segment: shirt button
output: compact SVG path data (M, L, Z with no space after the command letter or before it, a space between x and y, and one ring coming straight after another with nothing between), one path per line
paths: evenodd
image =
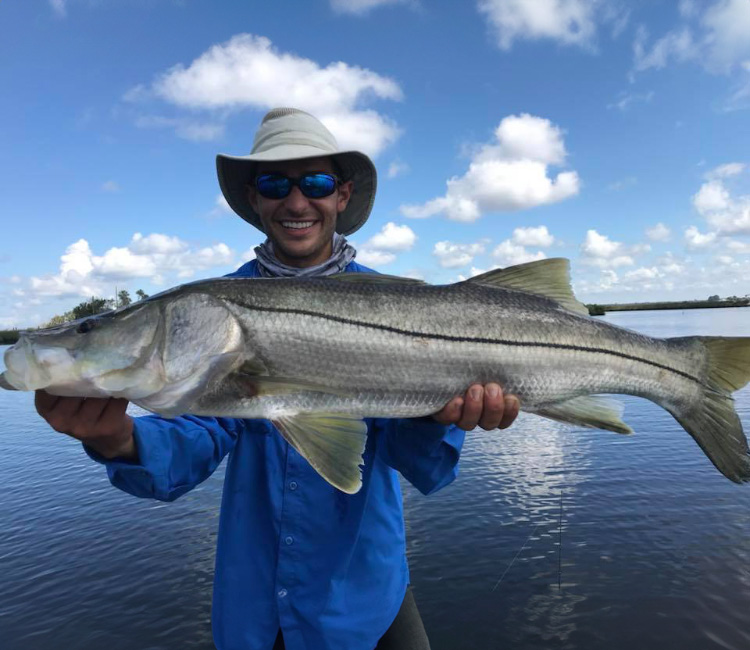
M298 486L298 485L295 481L291 481L289 484L289 488L292 490L296 490Z
M294 541L292 537L291 536L287 536L285 539L285 543L290 546L293 542Z
M287 592L288 593L286 589L282 589L278 591L278 596L281 598L283 598L287 596Z

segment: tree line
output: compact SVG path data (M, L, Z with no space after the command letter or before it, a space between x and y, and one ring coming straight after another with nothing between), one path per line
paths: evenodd
M120 290L115 298L107 299L95 296L78 304L70 310L58 315L53 316L49 321L40 326L40 328L52 327L83 318L89 317L107 311L132 304L133 300L128 290ZM19 335L19 329L0 330L0 345L10 345L18 341ZM142 289L138 289L135 293L137 300L143 300L149 297Z

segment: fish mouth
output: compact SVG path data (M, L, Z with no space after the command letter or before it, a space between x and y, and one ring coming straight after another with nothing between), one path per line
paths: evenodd
M0 388L7 390L17 391L18 389L10 383L10 382L6 377L6 373L0 373Z

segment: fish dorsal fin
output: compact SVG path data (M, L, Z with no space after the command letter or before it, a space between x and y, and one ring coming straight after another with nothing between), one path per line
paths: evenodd
M385 284L427 284L422 280L399 276L362 272L353 272L349 273L340 273L324 277L325 279L354 283Z
M297 452L304 457L317 472L329 483L338 489L348 494L355 494L362 487L361 468L367 437L367 424L359 417L346 414L325 413L301 413L291 416L282 416L272 421L282 435Z
M562 258L550 258L495 270L470 278L467 282L519 290L549 298L555 301L565 308L576 313L588 315L588 308L575 298L570 282L569 260Z

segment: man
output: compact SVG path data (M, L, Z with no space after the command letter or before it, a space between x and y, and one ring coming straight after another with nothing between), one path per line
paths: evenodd
M58 398L39 391L36 397L37 410L57 430L81 440L90 456L105 465L112 484L137 496L171 501L206 479L229 453L218 535L212 619L215 643L220 650L313 649L429 648L428 642L408 586L402 501L396 470L426 495L453 481L466 429L507 427L518 414L518 400L504 397L498 385L473 386L432 417L407 420L370 419L362 473L363 486L356 495L347 495L328 485L282 437L269 421L185 416L169 420L154 416L133 419L126 415L126 400ZM244 157L217 156L219 185L233 210L269 237L256 251L258 257L230 275L238 277L327 275L340 272L373 272L353 261L355 252L343 236L360 228L371 212L376 186L376 169L364 153L340 151L333 136L315 117L295 109L275 109L265 116L255 138L252 154Z

